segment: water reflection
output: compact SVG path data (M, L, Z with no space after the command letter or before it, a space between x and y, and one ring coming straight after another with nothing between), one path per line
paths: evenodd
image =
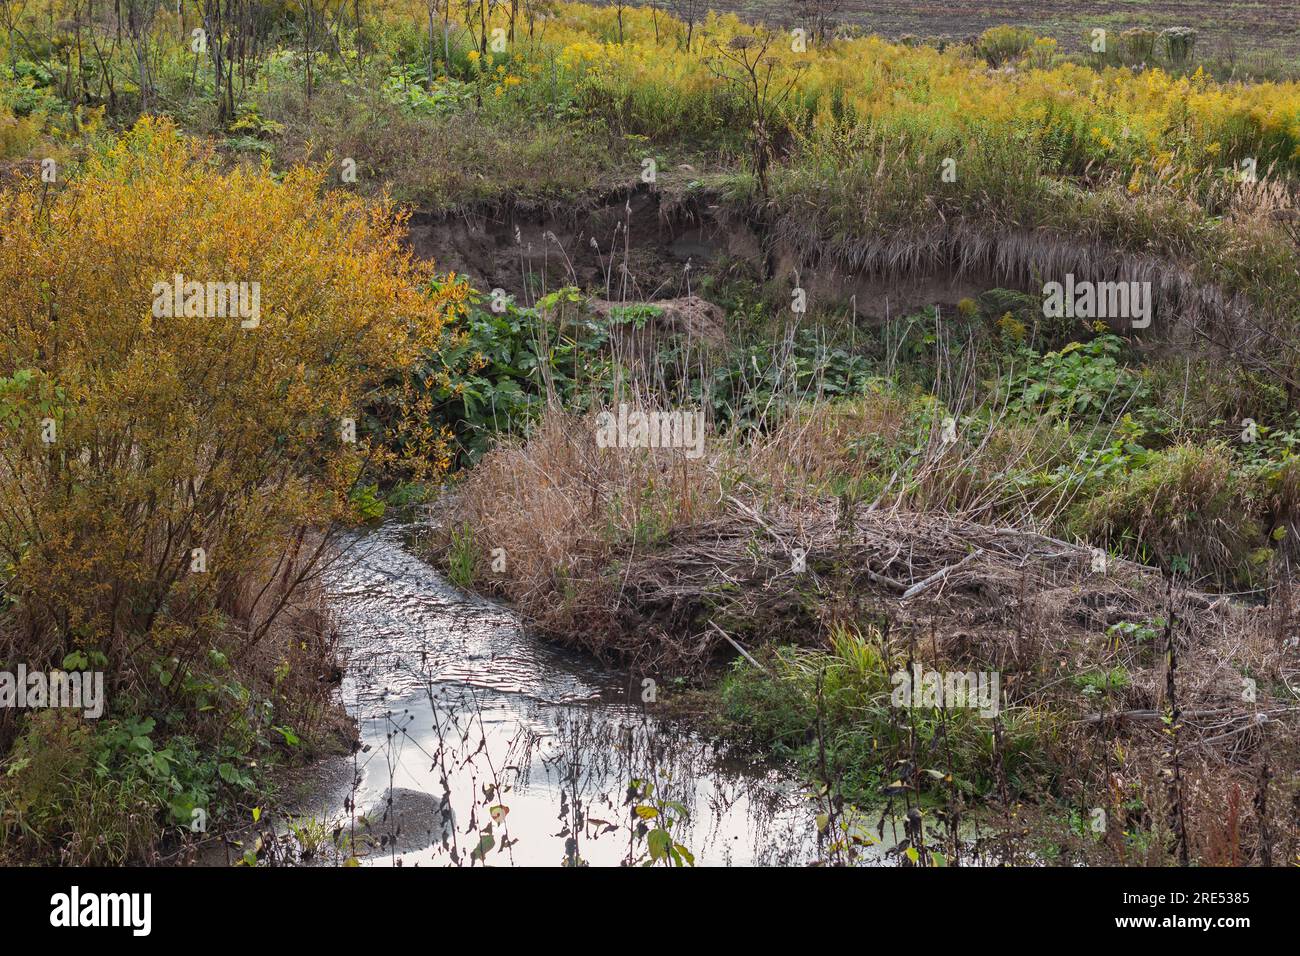
M680 806L687 819L671 829L673 841L689 849L698 865L785 865L806 863L817 856L815 809L800 786L769 768L729 760L710 743L659 720L629 690L627 676L525 634L508 610L460 593L403 545L403 528L391 525L357 540L326 576L349 661L343 690L345 703L359 721L363 743L350 783L325 797L365 862L380 865L618 865L646 858L649 830Z

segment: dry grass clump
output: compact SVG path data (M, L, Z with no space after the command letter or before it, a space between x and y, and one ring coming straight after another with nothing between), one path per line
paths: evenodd
M542 629L573 633L578 641L597 653L605 650L621 583L615 563L623 549L637 550L664 539L676 528L696 526L716 513L722 489L707 457L691 460L682 450L598 448L594 418L551 409L526 441L510 441L489 452L453 493L438 533L437 544L451 561L472 553L473 579L512 601L524 615ZM507 571L492 572L492 554L502 548Z
M875 452L900 442L912 411L908 401L890 392L879 391L864 396L832 403L809 403L798 406L774 428L771 435L759 438L732 463L751 481L761 480L764 490L780 498L800 497L809 494L848 492L860 487L878 471L880 462Z
M902 490L895 502L915 511L937 511L986 520L1002 519L1022 523L1036 516L1045 520L1064 506L1062 489L1045 482L1026 484L1015 481L1017 475L1045 474L1071 461L1069 437L1062 429L1044 421L1026 422L1003 418L968 435L959 430L956 442L944 443L940 429L934 429L925 456L912 480Z
M923 512L932 511L983 520L1012 520L1017 524L1036 518L1047 524L1071 504L1070 490L1045 480L1025 481L1024 476L1045 476L1057 468L1073 464L1069 433L1047 421L1026 421L1002 415L987 423L934 413L939 406L882 389L856 398L800 404L775 427L770 435L756 436L746 445L733 445L726 464L760 500L815 501L830 496ZM946 426L951 425L951 440L944 435Z

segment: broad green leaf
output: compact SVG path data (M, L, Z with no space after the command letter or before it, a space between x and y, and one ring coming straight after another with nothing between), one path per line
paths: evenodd
M650 832L648 839L648 847L651 858L656 861L665 858L672 843L669 833L664 830L657 829Z

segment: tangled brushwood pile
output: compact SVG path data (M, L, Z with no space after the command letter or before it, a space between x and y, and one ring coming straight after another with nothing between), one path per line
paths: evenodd
M824 645L837 621L885 621L899 651L914 643L916 656L938 656L935 663L1000 672L1012 705L1060 704L1066 695L1056 678L1093 672L1114 677L1104 712L1083 692L1072 707L1082 721L1111 724L1149 720L1167 706L1167 643L1171 630L1178 672L1177 695L1189 728L1213 736L1226 754L1256 725L1300 714L1300 702L1285 689L1300 676L1300 654L1287 639L1293 612L1289 601L1253 608L1171 584L1159 571L1030 531L988 526L947 516L864 509L849 517L832 502L815 512L760 514L733 497L729 514L681 532L654 552L623 554L610 609L621 654L671 670L706 666L720 654L730 656L727 636L752 646L772 642Z
M993 700L1001 693L1001 720L1014 731L1013 759L1020 763L1011 792L1035 801L1045 794L1079 800L1082 806L1143 808L1126 826L1141 830L1170 819L1175 805L1193 855L1217 860L1274 859L1281 834L1295 835L1299 662L1289 593L1267 606L1250 607L1180 586L1159 571L1030 531L990 526L939 514L868 510L847 513L835 504L760 512L732 497L728 514L682 532L650 553L624 552L610 609L619 651L664 669L700 668L740 652L758 669L790 667L788 654L775 649L794 642L812 650L808 660L836 661L844 634L866 634L876 675L866 706L886 710L900 674L997 675ZM945 745L938 734L907 753L907 718L854 718L880 730L880 766L896 765L896 782L918 793L927 789L924 765L943 765ZM995 731L972 731L985 748L957 772L965 778L997 772ZM1243 840L1240 807L1228 835L1222 814L1252 791L1257 797L1251 839ZM1263 797L1273 776L1282 781L1284 799L1271 809Z

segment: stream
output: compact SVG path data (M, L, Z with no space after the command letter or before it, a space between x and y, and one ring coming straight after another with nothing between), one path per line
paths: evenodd
M312 812L343 828L362 863L369 865L615 865L646 860L647 842L632 807L673 800L689 815L671 828L672 840L692 852L696 865L801 865L817 858L816 806L794 778L770 766L730 758L711 742L653 716L654 703L643 704L641 680L530 635L507 608L459 591L408 548L406 540L415 527L389 524L355 539L325 577L346 661L342 701L359 723L362 748L313 798ZM633 780L653 782L653 793L628 801Z

